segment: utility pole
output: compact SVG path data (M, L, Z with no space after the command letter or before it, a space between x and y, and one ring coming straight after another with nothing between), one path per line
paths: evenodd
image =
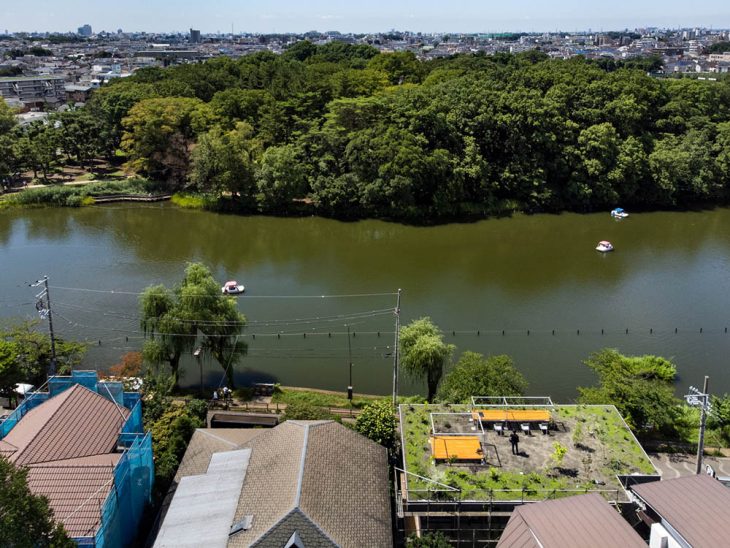
M700 474L702 465L704 449L704 441L706 425L706 418L708 413L713 413L709 399L709 376L705 376L702 392L690 385L690 394L686 395L685 399L690 406L699 407L701 408L700 428L696 461L696 474Z
M398 383L399 350L400 311L401 307L401 289L398 289L397 296L397 301L395 311L395 335L394 339L393 364L393 407L397 407Z
M55 376L57 365L57 359L55 345L55 339L52 319L52 315L48 281L48 276L44 276L42 280L38 280L34 284L30 284L31 287L37 287L43 283L44 290L36 296L36 308L43 320L47 315L49 322L49 326L51 345L51 361L49 366L48 377ZM44 295L46 298L46 302L44 306L43 299Z
M701 412L700 429L698 445L696 469L696 474L700 474L702 464L704 448L704 441L706 422L706 417L709 404L709 396L708 391L709 377L705 375L704 380L702 395L703 393L703 404L701 408Z

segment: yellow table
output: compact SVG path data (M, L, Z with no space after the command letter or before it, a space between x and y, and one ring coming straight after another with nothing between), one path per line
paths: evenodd
M484 410L482 411L473 411L472 416L475 420L479 420L483 422L550 422L550 412L545 410Z
M479 436L431 436L430 441L432 452L432 456L437 460L444 460L452 458L458 460L480 460L484 458Z

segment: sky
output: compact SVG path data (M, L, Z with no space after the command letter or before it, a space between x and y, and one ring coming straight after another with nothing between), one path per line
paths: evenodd
M595 2L588 0L267 0L35 0L28 4L14 0L0 0L0 31L73 31L87 22L95 31L141 31L154 32L187 31L191 26L205 33L224 32L243 32L262 33L305 32L310 30L364 33L395 29L428 32L461 32L614 30L650 27L695 27L730 28L730 0L707 0L691 2L687 0L606 0Z

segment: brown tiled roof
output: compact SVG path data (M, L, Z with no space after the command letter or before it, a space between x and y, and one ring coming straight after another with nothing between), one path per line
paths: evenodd
M646 544L624 519L598 494L593 493L550 501L527 504L515 509L498 543L497 548L584 548L588 546L592 548L613 548L619 546L626 548L646 548Z
M57 463L35 465L28 467L28 485L34 494L47 496L55 519L61 521L71 537L93 536L100 522L100 510L112 486L115 465L121 455L109 455L108 463L95 465L84 462L76 465L71 461L66 461L61 467Z
M72 537L93 536L100 523L102 506L113 485L114 469L121 457L121 453L115 453L118 437L129 410L82 386L77 384L28 412L0 443L0 450L17 465L28 467L28 483L32 493L47 496L55 518L61 522Z
M695 547L705 547L726 546L730 537L730 490L718 481L706 475L696 475L643 484L632 487L633 492L639 497L684 538L686 542Z
M3 441L18 448L8 456L16 465L27 465L114 452L121 428L130 411L125 408L118 407L115 403L84 387L77 384L28 412L23 418L8 434Z

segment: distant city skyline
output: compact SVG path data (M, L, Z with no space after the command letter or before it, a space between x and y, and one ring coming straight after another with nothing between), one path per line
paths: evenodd
M356 3L346 0L246 0L128 0L116 4L87 0L35 0L32 12L25 4L6 1L0 16L0 29L12 32L74 32L84 24L91 24L95 33L103 30L113 32L120 28L129 32L184 32L192 27L207 33L223 32L281 33L290 32L300 33L312 30L362 33L387 31L391 29L427 32L574 31L653 27L699 27L730 28L730 3L725 0L708 0L696 3L676 0L616 1L587 6L579 0L525 0L510 3L479 0L406 0L396 1L374 0Z

